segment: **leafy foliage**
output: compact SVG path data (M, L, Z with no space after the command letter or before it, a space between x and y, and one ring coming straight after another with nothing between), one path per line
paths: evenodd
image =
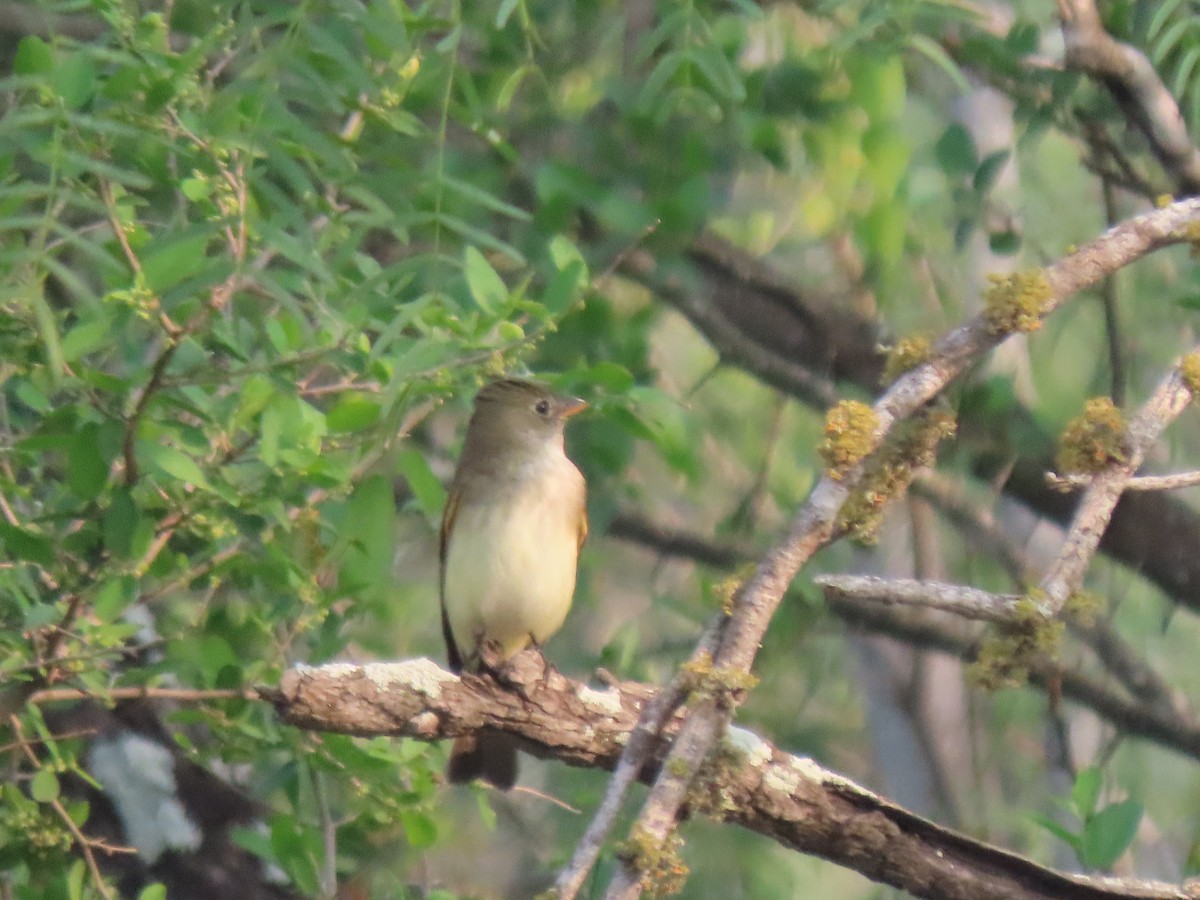
M486 4L255 0L153 4L41 0L38 20L0 48L0 697L12 781L0 790L0 881L18 897L89 896L101 891L72 830L90 833L98 813L80 798L97 783L86 736L65 732L30 698L34 690L76 688L104 707L144 686L217 691L274 683L292 663L436 652L434 534L465 399L493 373L533 371L592 399L596 415L572 428L572 451L589 476L593 529L575 613L551 655L582 672L600 660L623 677L664 678L727 590L597 540L620 511L637 504L726 537L756 539L779 528L819 474L822 418L734 369L656 300L654 284L696 287L689 249L702 231L719 233L895 332L934 332L973 309L977 293L961 284L974 236L1033 267L1098 226L1070 143L1094 127L1128 130L1113 102L1069 73L1029 64L1050 21L1034 3L999 31L957 2L578 4L515 0ZM225 772L263 807L261 827L237 827L231 841L304 895L325 892L330 873L379 896L445 896L420 874L497 822L485 795L466 811L438 790L441 751L419 743L305 734L280 726L267 705L229 697L171 710L167 724L181 759ZM750 716L788 746L862 765L860 708L841 643L801 588L773 626ZM1050 322L1032 366L1045 384L1044 422L1065 421L1105 375L1085 311ZM703 838L681 852L695 896L733 896L735 877L774 895L809 888L808 873L757 845ZM1109 4L1114 32L1142 40L1180 96L1199 104L1192 3ZM1061 830L1085 865L1105 869L1131 842L1133 806L1074 805L1081 831ZM946 112L983 76L1009 93L1016 136L994 149ZM1037 442L1010 421L1015 389L999 378L963 392L963 412L995 421L1001 448L963 448L955 466ZM547 816L551 849L528 867L539 890L579 824ZM1144 276L1158 297L1194 299L1199 286L1164 270ZM1172 340L1146 343L1165 354L1179 335L1171 303L1142 317ZM561 781L585 809L594 805L597 781ZM1020 164L1033 187L1020 197L1007 175ZM1117 133L1135 175L1150 164ZM137 887L148 900L167 891L145 873ZM967 550L961 570L993 577Z

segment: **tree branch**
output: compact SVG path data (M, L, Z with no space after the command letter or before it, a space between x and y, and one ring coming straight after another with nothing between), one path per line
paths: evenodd
M703 281L697 284L656 266L650 257L638 257L621 269L680 310L721 354L723 360L812 405L823 406L806 387L813 376L850 382L871 393L877 393L884 362L877 325L848 312L846 307L792 285L769 264L715 236L703 235L687 251ZM1156 493L1123 496L1101 541L1101 550L1157 584L1179 604L1200 611L1200 597L1193 588L1200 580L1200 556L1193 552L1200 539L1200 516L1184 502ZM1051 437L1035 440L1041 429L1028 411L1017 404L1001 426L964 417L959 428L960 440L980 446L975 475L986 480L1003 471L1002 490L1043 516L1064 523L1070 520L1076 501L1046 487L1044 475L1053 466ZM1008 437L1016 432L1025 435L1020 447L1009 446ZM702 315L708 307L719 311L719 317Z
M1076 511L1067 537L1054 562L1040 582L1053 612L1060 610L1070 595L1081 587L1086 568L1097 548L1127 483L1161 433L1191 402L1192 394L1179 369L1175 368L1160 384L1150 398L1130 421L1128 429L1129 445L1125 459L1112 461L1104 470L1095 474Z
M1118 103L1147 138L1153 152L1165 169L1176 179L1183 191L1190 194L1200 192L1200 153L1191 141L1186 124L1173 97L1146 56L1134 47L1116 41L1104 29L1099 13L1093 0L1059 0L1068 66L1086 73L1105 84Z
M862 462L848 472L826 473L797 513L786 535L763 557L752 576L739 588L712 660L713 673L726 684L748 674L767 627L792 579L809 558L833 536L838 514L865 472ZM1039 301L1039 314L1046 317L1073 295L1156 248L1186 240L1186 226L1200 217L1200 200L1185 200L1118 225L1083 247L1043 269L1039 274L1048 294ZM693 782L745 691L730 690L700 699L691 707L631 832L648 851L661 853L679 818ZM978 359L1008 335L997 333L983 313L939 339L928 360L899 377L871 408L876 426L862 449L867 455L876 452L896 424L912 416ZM638 896L645 873L637 860L626 856L606 895L613 900Z
M707 770L704 786L688 796L690 811L742 825L796 850L821 857L918 896L935 900L1020 900L1072 898L1079 900L1185 900L1191 894L1176 885L1062 874L930 822L808 759L788 754L746 730L734 728L726 734L718 764ZM402 662L293 668L283 678L273 701L284 720L299 727L367 736L402 735L428 741L455 737L482 727L502 728L518 737L524 751L576 765L612 769L623 745L630 740L640 710L655 694L649 687L627 682L599 691L554 672L540 682L536 665L518 674L518 690L510 690L490 679L454 676L426 658ZM677 714L663 737L669 738L682 721ZM664 744L660 738L653 761L659 762Z

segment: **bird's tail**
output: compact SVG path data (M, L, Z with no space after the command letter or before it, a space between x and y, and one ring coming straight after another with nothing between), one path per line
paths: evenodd
M508 790L514 785L517 775L517 755L516 744L512 736L502 732L482 730L474 734L457 738L452 747L446 773L448 781L452 783L465 783L479 778L502 790Z

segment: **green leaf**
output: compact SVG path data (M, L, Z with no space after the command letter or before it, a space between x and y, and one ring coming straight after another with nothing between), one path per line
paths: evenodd
M155 469L175 480L187 483L199 488L211 491L212 487L200 466L193 458L177 448L167 445L143 443L139 447L139 455L144 457Z
M618 394L624 393L634 386L635 381L634 377L627 368L616 363L603 361L580 373L580 376L589 382L611 393Z
M576 244L563 234L556 234L549 243L549 252L555 267L561 271L569 267L572 263L577 262L584 264L586 273L586 260Z
M504 113L508 111L518 89L527 76L538 71L533 64L525 64L516 68L506 77L497 94L495 104L497 111Z
M1135 801L1127 800L1109 805L1088 820L1084 828L1081 843L1081 861L1090 868L1109 869L1132 843L1143 813L1143 807Z
M317 894L319 882L317 874L316 855L319 845L316 835L292 818L284 815L278 815L271 820L270 827L271 840L270 845L276 859L304 894Z
M69 900L83 900L84 894L84 884L87 877L87 867L84 860L80 859L74 862L69 871L67 880L68 884L68 896Z
M97 85L97 71L91 57L82 52L76 52L69 55L55 67L52 77L52 83L67 109L76 110L84 106L95 93Z
M167 900L167 892L164 884L156 882L145 887L139 894L137 900Z
M61 349L64 359L70 363L78 360L109 342L109 337L113 322L108 317L98 317L73 326L62 338Z
M181 180L180 190L187 199L195 202L206 198L213 192L213 184L208 178L192 177Z
M392 588L392 569L395 547L395 504L393 487L390 479L381 475L367 478L356 486L346 505L345 515L339 530L339 540L348 545L339 574L339 587L348 591L362 590L374 599L383 598Z
M981 194L986 194L993 188L996 179L1010 156L1010 151L1006 149L1001 149L990 154L982 161L974 173L973 182L974 189Z
M103 624L115 622L125 610L135 600L134 581L131 576L122 576L108 581L101 586L92 605L93 614Z
M114 557L124 559L131 555L133 544L133 537L139 522L139 512L128 488L120 487L111 492L109 506L105 511L102 522L102 532L105 546Z
M68 449L67 460L67 482L72 491L82 500L91 500L98 496L108 480L109 462L102 450L99 439L100 429L96 423L88 423L81 428L72 441Z
M496 212L518 221L531 221L531 216L528 211L508 203L480 188L473 183L445 175L442 180L442 184L451 192L459 195L491 211Z
M331 432L351 432L363 430L374 424L380 416L381 406L377 401L363 394L353 393L343 396L326 415L326 424Z
M61 613L57 606L51 603L40 603L29 608L25 613L22 622L25 631L36 631L61 619Z
M913 34L908 37L908 45L931 62L945 73L958 91L963 94L969 94L973 88L961 68L940 44L923 34Z
M437 841L437 826L433 819L426 814L417 810L402 808L400 812L400 820L403 827L408 844L415 849L420 849L431 846Z
M216 634L208 634L201 639L199 647L199 661L209 684L216 684L219 675L226 667L237 666L237 657L228 641Z
M199 273L207 263L205 252L209 242L208 234L192 234L178 238L158 241L149 252L142 257L141 261L146 287L153 292L159 293Z
M572 260L551 279L542 296L542 303L550 314L556 318L561 317L579 300L580 289L586 281L587 265L581 260Z
M6 520L0 519L0 540L7 555L12 558L33 562L43 566L50 566L56 558L54 543L44 536L34 531L9 524Z
M1146 28L1146 39L1148 43L1153 43L1162 28L1182 5L1185 0L1160 0L1155 13Z
M1098 767L1090 766L1080 771L1077 776L1071 792L1071 803L1076 814L1081 821L1087 821L1094 812L1101 788L1102 774Z
M51 72L54 66L53 55L50 46L40 38L35 36L26 36L19 42L13 62L13 70L16 75L37 75Z
M519 0L502 0L497 10L494 22L496 29L503 29L507 23L509 18L518 5Z
M947 128L937 143L935 153L938 163L946 174L952 176L973 175L978 167L978 156L974 140L969 131L962 124L954 123Z
M464 266L468 287L472 297L484 312L494 315L498 308L506 304L509 296L507 288L498 274L479 250L469 245L464 252Z
M405 478L422 513L431 521L437 522L440 518L445 504L446 494L441 482L432 471L424 455L415 449L409 449L398 453L396 461L397 469Z
M988 233L988 242L990 250L999 255L1012 255L1020 251L1021 241L1021 234L1013 229L999 232Z
M1064 826L1043 814L1033 815L1034 822L1072 847L1078 856L1080 846L1081 836L1071 831Z
M57 799L60 793L59 781L54 771L47 767L41 767L30 782L30 795L40 803L48 803Z

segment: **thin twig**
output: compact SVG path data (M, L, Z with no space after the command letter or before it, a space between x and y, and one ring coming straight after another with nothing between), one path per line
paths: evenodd
M934 581L854 575L822 575L814 578L813 582L824 589L827 598L879 603L886 605L896 604L925 607L949 612L967 619L1006 623L1013 621L1021 596L1016 594L1001 594L954 584Z
M91 874L94 887L107 900L116 900L116 895L105 880L93 852L93 846L102 849L109 853L118 852L136 853L135 849L114 847L103 842L91 839L84 835L60 801L56 798L50 802L50 806L69 831L84 857L86 863ZM25 738L21 721L18 716L12 715L9 719L10 725L25 756L36 769L40 769L43 765Z
M1200 471L1191 471L1159 476L1139 476L1131 477L1124 486L1124 491L1164 491L1181 489L1200 485ZM1065 492L1090 486L1094 480L1092 475L1073 474L1061 475L1050 471L1045 477L1048 486Z
M29 704L38 705L59 702L86 700L105 701L139 699L169 700L179 702L196 703L214 700L242 700L253 701L263 699L256 688L232 689L201 689L142 687L115 688L101 691L70 688L43 689L33 692L27 700Z

